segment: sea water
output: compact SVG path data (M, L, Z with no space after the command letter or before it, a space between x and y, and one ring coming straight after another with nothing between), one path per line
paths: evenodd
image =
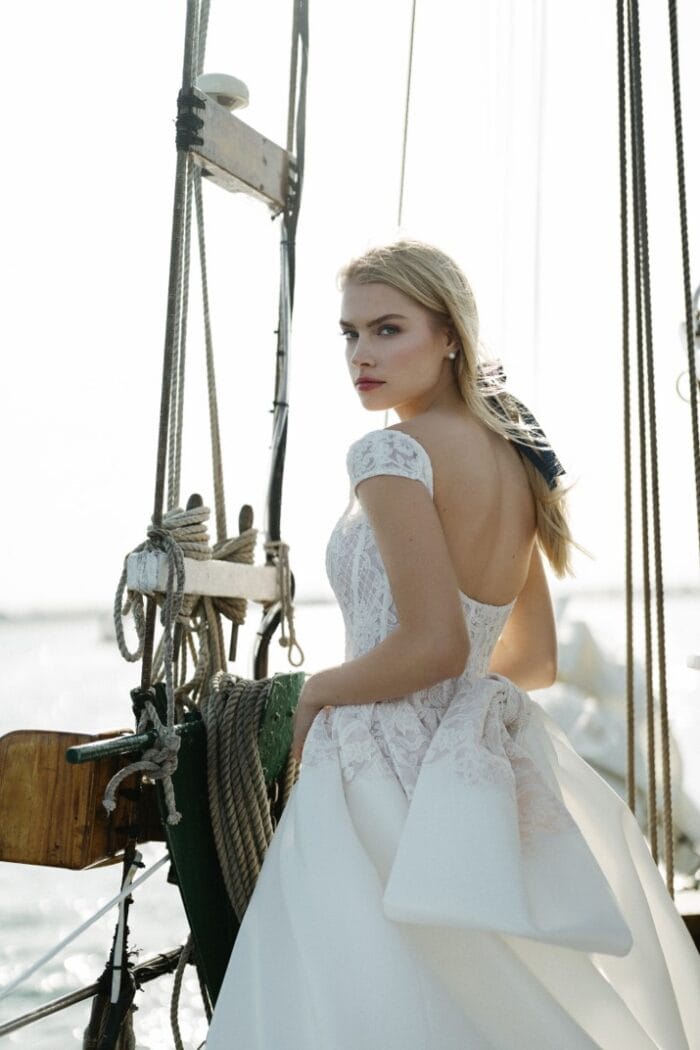
M87 614L67 617L38 617L0 623L0 735L18 728L39 728L93 733L132 728L129 692L138 682L138 668L123 661L110 634L108 615ZM0 862L0 989L106 903L119 889L121 865L81 872ZM698 595L676 593L666 604L670 719L684 765L684 785L700 810L700 673L687 668L687 655L700 652ZM0 1004L0 1024L96 980L104 968L111 943L116 912L110 912ZM167 864L136 892L129 917L130 945L140 960L184 944L188 931L177 888L167 882ZM343 621L335 604L309 603L297 606L296 630L306 657L304 668L310 673L343 661ZM624 654L624 607L620 595L577 595L559 601L560 616L586 621L610 660L622 662ZM169 975L154 980L136 992L134 1026L138 1050L169 1050L173 1045L169 1015L173 977ZM91 1007L88 1000L6 1037L6 1044L34 1050L80 1047ZM185 1046L198 1048L206 1037L206 1027L195 970L187 966L181 998L180 1027ZM231 670L248 676L256 619L253 609L239 641L240 659ZM290 670L285 653L274 639L270 649L270 672ZM165 853L163 843L142 846L144 861L149 867Z

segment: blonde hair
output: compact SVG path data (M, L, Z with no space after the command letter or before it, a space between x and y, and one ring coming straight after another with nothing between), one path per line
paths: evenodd
M495 393L493 379L489 379L488 365L480 355L478 311L472 290L463 272L451 258L433 246L419 241L401 240L386 246L372 248L343 267L338 275L341 288L350 283L383 283L401 292L430 312L436 323L452 330L459 347L454 363L455 378L463 400L473 414L488 427L506 438L538 449L543 445L528 422L522 419L515 400L504 389ZM533 462L520 454L534 499L536 510L537 540L556 575L561 577L571 572L570 559L573 542L566 513L566 490L557 482L552 490ZM497 399L500 412L492 404Z

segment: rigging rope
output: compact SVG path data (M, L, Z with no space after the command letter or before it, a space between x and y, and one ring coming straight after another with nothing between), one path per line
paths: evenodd
M656 794L656 759L653 639L652 635L651 554L653 559L656 624L656 664L661 736L664 831L664 847L667 887L673 896L673 836L667 691L665 628L656 407L648 233L641 52L638 4L637 0L628 0L627 10L632 166L634 249L635 253L635 284L641 504L643 541L642 545L646 671L648 792L648 830L652 855L658 861ZM623 254L626 250L626 237L623 231ZM651 504L651 523L649 519L649 500Z
M624 462L625 578L626 640L626 696L627 802L633 814L636 809L634 657L633 562L631 424L631 374L629 326L629 297L627 157L626 66L626 39L624 9L626 0L618 0L617 5L619 147L621 238L622 344L623 387L623 428Z
M209 409L213 480L215 503L217 541L221 543L225 540L227 533L222 456L215 369L210 311L204 219L201 170L197 168L194 179L194 191L197 221L199 256L201 280L206 357L207 383Z
M700 547L700 446L698 412L698 382L696 365L695 336L696 321L693 314L693 299L691 285L688 236L688 227L681 99L676 0L669 0L668 6L673 95L675 137L683 277L683 286L690 394L692 446L693 450L698 542Z

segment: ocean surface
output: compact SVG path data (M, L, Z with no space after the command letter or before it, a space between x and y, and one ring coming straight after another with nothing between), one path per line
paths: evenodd
M138 682L138 668L123 661L110 634L109 614L84 614L0 621L0 735L21 727L94 732L132 728L129 692ZM118 893L121 866L79 872L0 862L0 989ZM688 654L700 652L699 594L675 592L666 603L669 699L671 724L683 769L683 787L694 809L700 811L700 674L686 667ZM112 939L116 912L112 911L0 1004L0 1024L97 979L104 966ZM167 864L136 892L129 919L131 948L138 949L138 960L183 944L188 932L177 889L166 882ZM558 615L564 634L576 621L586 623L610 666L619 666L624 658L624 606L619 594L575 594L558 597ZM308 603L297 606L295 627L306 658L304 669L311 673L343 660L343 631L341 614L332 603ZM80 1047L91 1004L85 1002L5 1037L5 1043L29 1050L61 1050ZM151 982L136 994L135 1032L138 1050L169 1050L173 1045L169 1016L172 976ZM201 1045L207 1032L194 969L187 967L181 1000L180 1021L184 1045L193 1048ZM240 661L230 669L241 675L250 675L250 653L258 618L253 609L239 640ZM274 640L270 652L270 672L288 670L285 653ZM141 847L147 867L164 855L163 843Z

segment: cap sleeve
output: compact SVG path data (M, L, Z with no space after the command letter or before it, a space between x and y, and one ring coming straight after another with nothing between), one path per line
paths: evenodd
M390 475L407 477L423 482L432 497L433 489L432 466L427 452L421 444L409 435L399 430L384 429L369 432L350 446L347 457L347 468L353 491L362 480L375 475Z

